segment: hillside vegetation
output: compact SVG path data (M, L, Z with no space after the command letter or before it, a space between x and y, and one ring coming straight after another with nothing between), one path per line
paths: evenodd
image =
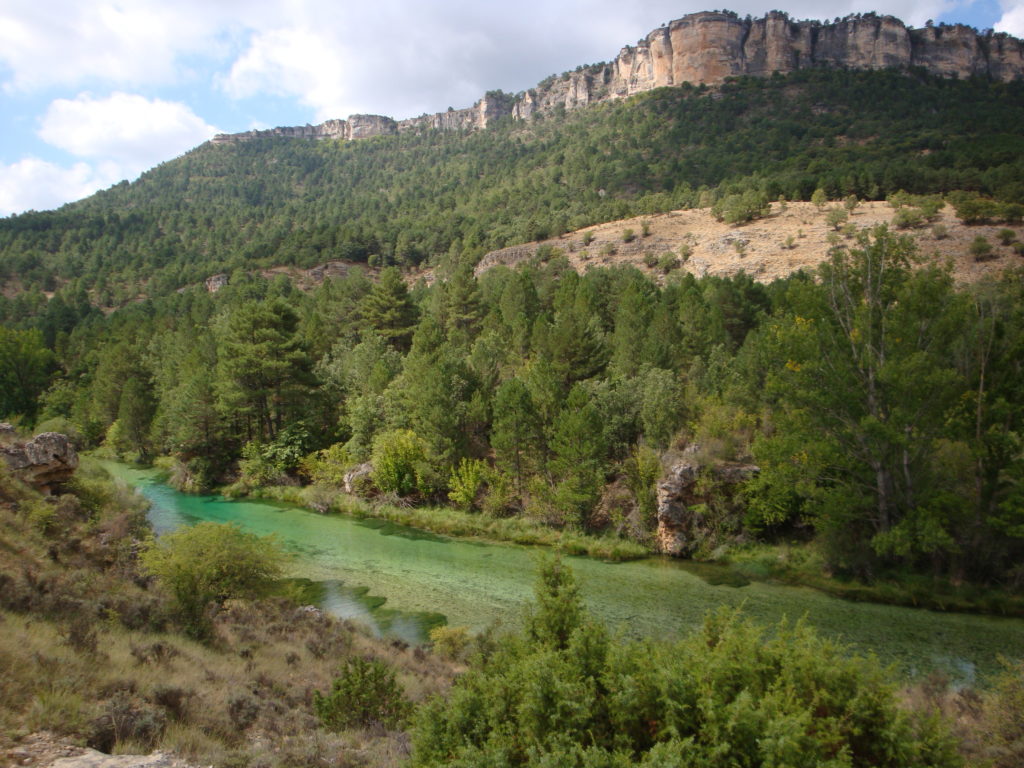
M272 495L319 510L406 515L418 523L629 557L658 549L658 481L683 459L695 466L684 555L847 588L847 594L995 613L1024 612L1024 269L1017 267L1024 203L1024 83L958 82L912 73L809 70L790 76L651 92L624 102L470 134L426 133L346 143L267 139L207 146L81 203L0 221L0 415L24 429L65 431L82 449L162 467L180 490ZM143 752L158 746L216 766L441 765L960 765L951 727L969 764L1020 765L1021 668L1015 661L987 694L949 692L937 677L900 697L875 662L824 642L798 624L767 632L732 615L710 616L699 634L667 644L622 641L583 613L571 575L559 563L544 564L526 634L500 639L448 627L433 636L438 654L373 642L354 628L294 605L301 586L280 583L277 552L235 529L190 528L151 542L138 500L88 471L47 501L0 473L0 733L12 740L41 729L107 750ZM652 251L665 220L701 218L721 234ZM305 293L277 270L342 259L350 266ZM816 257L797 234L762 234L804 216ZM955 266L930 257L944 240L959 242ZM494 249L529 243L512 269ZM717 246L728 254L729 269L701 268ZM201 282L215 272L231 278L213 294ZM466 666L447 698L428 700Z
M33 312L31 288L48 291L62 285L69 297L116 306L142 292L154 297L220 272L288 264L310 266L336 257L399 265L472 261L493 249L556 235L600 222L703 205L746 191L768 199L808 200L819 187L832 200L851 195L875 201L895 192L932 193L966 189L1013 203L1023 203L1024 85L942 79L921 73L850 72L821 69L766 79L744 78L715 89L684 87L659 89L624 101L521 124L507 120L478 133L427 132L345 143L274 139L201 147L124 184L54 212L26 214L0 221L0 273L12 291L30 292L14 308L0 301L0 317L17 318Z

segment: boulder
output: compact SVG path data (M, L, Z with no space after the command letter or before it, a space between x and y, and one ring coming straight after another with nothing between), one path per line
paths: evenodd
M0 447L0 456L14 475L43 493L49 494L56 488L70 480L78 464L77 454L67 435L46 431L25 442L17 442Z

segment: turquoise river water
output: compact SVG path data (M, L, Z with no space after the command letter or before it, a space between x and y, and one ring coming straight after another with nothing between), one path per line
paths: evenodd
M451 625L479 630L497 621L508 628L517 626L532 595L537 549L448 538L375 521L323 515L276 503L182 494L159 482L157 472L104 462L110 473L139 490L151 503L149 518L157 534L202 521L230 522L259 535L274 534L293 555L292 574L324 584L323 607L334 614L364 622L375 632L415 642L423 641L426 629L443 618ZM669 637L697 626L707 611L721 605L742 606L745 613L765 623L803 617L820 631L897 665L903 674L920 675L939 668L961 683L998 668L998 656L1024 656L1024 621L843 601L810 589L755 583L743 587L713 586L666 557L614 564L583 557L568 557L590 611L631 636Z

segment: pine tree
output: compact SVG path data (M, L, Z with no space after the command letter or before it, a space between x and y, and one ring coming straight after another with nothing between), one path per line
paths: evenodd
M382 270L378 281L359 305L366 327L375 330L398 350L408 351L417 318L418 312L398 269L393 267Z

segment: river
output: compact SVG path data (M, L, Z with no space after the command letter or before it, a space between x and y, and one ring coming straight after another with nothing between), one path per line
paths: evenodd
M451 625L480 630L497 621L506 627L518 627L532 594L537 550L518 546L452 539L376 521L324 515L271 502L183 494L160 482L156 472L104 461L108 472L139 490L151 503L149 518L157 534L200 521L230 522L259 535L274 534L292 554L292 574L324 584L323 607L332 613L364 622L376 633L422 642L426 629L443 618ZM998 668L998 656L1024 656L1024 620L938 612L840 600L811 589L756 583L741 587L713 586L666 557L623 563L608 563L584 557L569 557L586 605L596 615L625 634L667 638L697 626L706 612L720 605L741 606L745 613L765 623L804 617L822 633L876 654L885 663L895 663L903 674L914 677L938 669L964 684Z

